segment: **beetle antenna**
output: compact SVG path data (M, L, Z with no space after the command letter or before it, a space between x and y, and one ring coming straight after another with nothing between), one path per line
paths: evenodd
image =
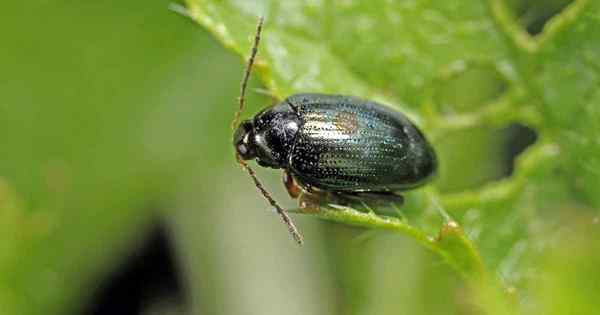
M236 153L236 157L239 163L247 172L254 181L255 185L269 203L275 208L277 212L281 217L283 221L287 226L290 233L294 239L299 245L303 245L303 238L295 225L292 220L287 213L273 198L270 194L263 186L258 179L253 169Z
M257 178L256 174L252 168L236 153L236 158L238 162L246 171L253 180L256 187L270 204L274 207L288 228L290 233L294 239L299 245L303 245L303 238L295 225L285 210L280 206L278 204ZM239 108L236 112L233 120L230 127L235 130L238 124L240 116L244 108L245 102L245 95L248 82L258 49L264 18L265 17L260 17L257 26L253 44L250 56L247 61L244 75L241 82L239 102Z
M231 127L234 131L237 126L239 119L244 107L245 103L245 95L247 87L248 82L258 49L260 38L261 33L264 20L264 17L260 16L257 26L253 44L250 56L247 61L244 75L242 81L241 80L240 97L238 98L239 104L239 108L236 112L233 120L231 124Z

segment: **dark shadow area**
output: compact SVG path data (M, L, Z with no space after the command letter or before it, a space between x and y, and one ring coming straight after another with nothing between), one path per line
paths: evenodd
M538 137L536 131L524 125L515 123L507 127L504 132L506 133L505 142L505 168L505 177L511 176L514 171L516 158L530 146L534 144Z
M519 22L530 35L537 35L541 33L546 23L553 17L561 13L568 5L575 0L549 0L543 1L521 0L506 0L507 3L513 11Z
M130 259L122 265L110 275L93 295L89 303L83 310L81 314L100 315L131 315L144 314L148 307L174 306L180 309L185 301L179 273L177 268L173 249L166 228L163 224L159 224L150 232L147 239L139 250L137 254L131 255Z

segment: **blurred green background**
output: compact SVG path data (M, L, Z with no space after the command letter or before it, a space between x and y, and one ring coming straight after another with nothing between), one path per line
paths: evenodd
M94 312L99 295L121 294L106 289L127 263L139 258L141 249L158 246L150 241L157 229L166 236L179 287L174 292L131 286L131 299L140 297L138 314L510 314L515 303L524 314L549 308L556 314L590 314L600 287L595 270L599 258L597 231L593 228L549 234L547 240L561 239L553 249L533 258L523 272L532 289L513 301L509 293L478 297L458 274L436 256L407 237L343 226L304 216L294 216L307 241L303 248L295 245L278 219L234 161L229 124L235 110L244 60L222 46L204 27L168 9L170 1L36 1L4 3L0 28L0 190L0 314L72 314ZM491 124L461 128L433 137L443 165L434 189L446 194L476 188L511 174L514 167L513 159L535 140L535 132L521 124ZM432 80L437 86L429 96L435 110L450 116L474 110L505 92L514 82L505 83L495 67L482 64L456 77L452 74ZM531 34L540 33L545 21L566 6L570 1L513 1L505 1L507 7ZM575 201L552 212L552 222L597 222L595 204ZM289 208L296 207L281 187L279 171L258 169L259 175L281 203ZM528 189L553 195L537 203L537 211L568 194L580 195L579 187L548 184L549 190ZM253 91L263 87L257 78L252 79L246 117L273 102L270 97ZM491 257L492 277L511 277L501 271L511 269L523 249L515 246L501 263ZM252 17L236 37L250 38L254 23ZM128 295L102 301L117 310ZM461 213L460 223L476 221L477 211ZM532 220L538 236L557 225L544 225ZM557 270L575 269L568 279ZM578 173L567 172L568 180L577 182ZM520 226L520 214L509 223ZM165 261L140 261L154 266ZM539 184L547 173L536 174ZM252 5L238 0L237 7ZM427 110L419 111L426 122ZM488 241L481 247L495 246ZM412 102L420 97L407 96ZM484 225L487 229L504 228Z

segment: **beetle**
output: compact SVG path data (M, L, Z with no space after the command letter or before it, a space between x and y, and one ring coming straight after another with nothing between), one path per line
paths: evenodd
M307 93L293 95L278 103L261 111L251 119L242 121L237 127L237 121L244 104L244 95L248 78L257 51L262 25L262 17L258 25L254 44L241 87L240 106L232 124L235 129L233 143L238 161L246 168L263 194L278 211L299 243L302 238L284 210L279 207L260 183L246 161L255 159L259 166L283 170L285 187L292 198L297 198L303 193L318 195L326 193L348 199L365 197L389 199L401 202L402 198L397 192L409 190L423 185L433 177L437 169L436 153L423 134L405 115L379 103L351 96Z

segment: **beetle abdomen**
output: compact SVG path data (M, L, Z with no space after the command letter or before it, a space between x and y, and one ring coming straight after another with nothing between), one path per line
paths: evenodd
M421 185L436 172L436 158L432 148L419 130L403 115L374 102L346 96L314 94L299 94L290 97L286 100L297 112L301 122L294 147L290 155L290 170L301 184L313 186L321 189L333 191L391 191L407 189Z

